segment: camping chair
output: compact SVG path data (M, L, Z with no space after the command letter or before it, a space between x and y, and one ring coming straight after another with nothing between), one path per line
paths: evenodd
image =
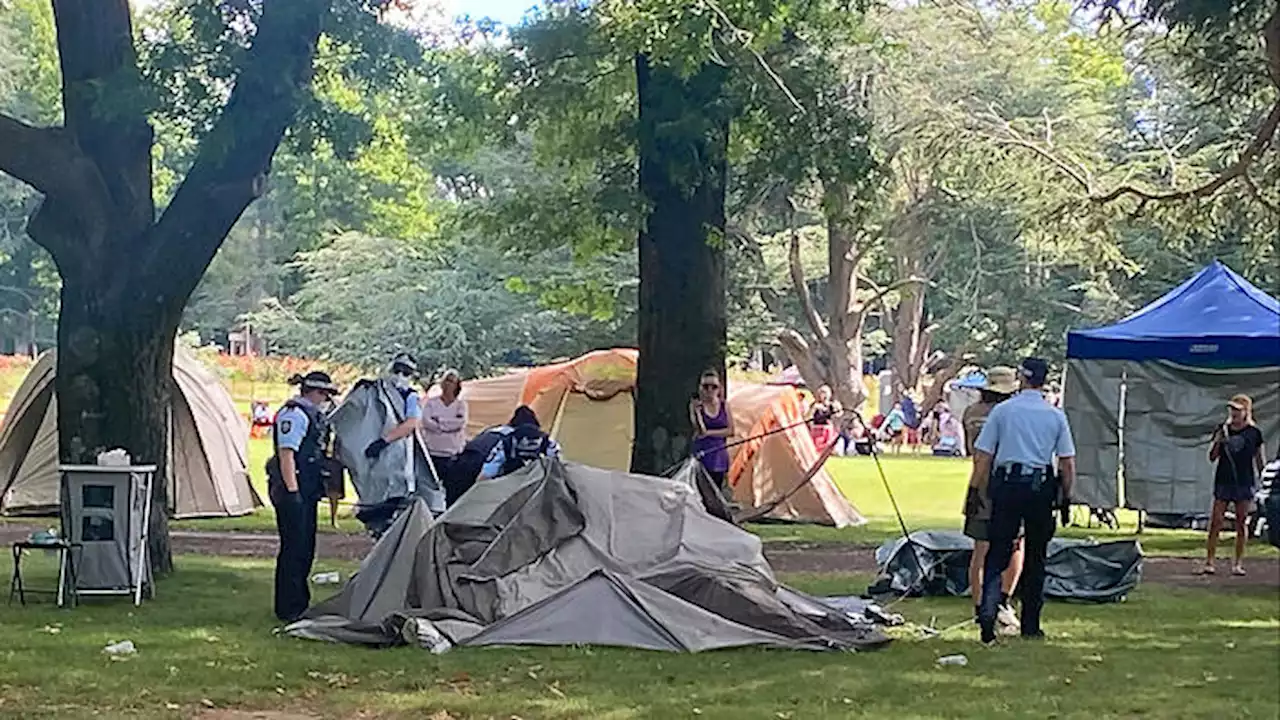
M274 424L274 413L271 412L267 403L262 401L254 401L251 406L251 423L250 436L254 438L267 437Z

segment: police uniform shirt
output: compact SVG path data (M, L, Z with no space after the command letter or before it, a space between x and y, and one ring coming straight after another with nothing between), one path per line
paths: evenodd
M419 419L422 417L421 406L419 395L415 392L411 392L404 397L405 407L405 418L408 420Z
M1051 467L1053 457L1075 457L1075 449L1067 419L1063 411L1049 404L1040 390L1023 390L991 410L975 444L976 449L993 456L992 469L1006 467L1018 462L1027 469Z
M301 408L293 405L288 405L278 413L275 424L277 449L299 450L309 428L309 419L305 411ZM300 398L294 402L307 403L305 399Z
M485 462L481 471L484 477L494 478L500 475L507 460L505 449L505 442L499 440L490 453L488 458ZM555 440L548 437L546 457L552 458L559 457L560 449ZM503 426L496 431L504 437L515 430L509 426Z

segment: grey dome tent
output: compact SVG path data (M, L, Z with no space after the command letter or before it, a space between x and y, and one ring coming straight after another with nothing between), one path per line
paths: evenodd
M478 483L435 521L420 499L385 533L341 592L311 608L303 619L285 628L287 633L302 638L373 645L424 644L423 638L443 638L453 645L602 645L682 652L755 645L810 650L872 648L889 642L880 629L776 582L756 536L708 514L688 477L655 478L543 459L507 476Z
M1128 508L1163 514L1206 513L1211 504L1213 470L1207 458L1209 436L1226 419L1226 402L1234 393L1247 393L1254 399L1254 413L1265 438L1280 435L1280 303L1216 260L1178 287L1112 326L1069 332L1063 402L1077 444L1077 474L1072 501L1100 509Z
M175 352L173 371L175 389L170 416L169 501L174 518L233 516L248 514L263 504L250 484L246 461L249 429L220 380L193 355L180 349ZM0 512L6 515L57 514L60 482L56 400L54 392L55 351L41 354L12 399L0 433Z

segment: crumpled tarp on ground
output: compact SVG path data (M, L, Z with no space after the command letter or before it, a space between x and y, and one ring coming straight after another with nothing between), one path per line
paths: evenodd
M911 533L909 543L903 537L885 543L876 550L876 561L881 573L869 590L872 595L890 594L920 596L965 596L969 594L968 567L974 544L973 540L958 531L928 530ZM1120 601L1139 584L1142 568L1142 552L1137 540L1123 540L1101 543L1084 540L1054 538L1050 542L1047 559L1046 598L1092 602Z
M871 648L889 642L877 627L778 584L763 554L758 537L708 514L697 491L688 483L541 459L510 475L478 483L435 522L420 502L403 514L375 546L355 576L339 594L318 604L285 631L298 637L375 645L405 644L438 633L455 645L551 645L596 644L685 652L751 645L810 650Z

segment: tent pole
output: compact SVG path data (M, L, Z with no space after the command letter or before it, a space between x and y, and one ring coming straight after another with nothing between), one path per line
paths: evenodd
M566 388L558 405L551 428L549 435L553 439L557 439L557 441L568 399L572 392L572 388Z

